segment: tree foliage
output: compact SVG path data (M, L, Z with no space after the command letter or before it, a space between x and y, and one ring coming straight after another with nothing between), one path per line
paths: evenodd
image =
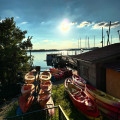
M32 47L32 45L31 41L32 37L28 37L26 41L25 39L25 35L27 32L28 31L23 31L18 27L16 27L16 23L14 22L14 18L6 18L4 21L3 19L1 23L0 21L0 81L2 85L8 83L10 83L9 84L18 82L18 73L21 72L27 71L30 67L31 65L29 61L30 61L30 57L28 56L27 55L26 49L28 49L28 47Z

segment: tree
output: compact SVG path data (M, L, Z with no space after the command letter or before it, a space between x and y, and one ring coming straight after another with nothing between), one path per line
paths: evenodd
M19 27L16 27L16 22L15 24L14 19L13 17L11 18L7 18L0 23L0 79L1 85L3 85L7 83L9 84L18 82L18 74L19 72L23 73L28 70L29 70L31 65L29 61L30 59L29 55L28 57L27 54L26 50L28 47L32 47L32 45L31 41L32 37L28 37L26 41L24 40L25 38L25 33L26 35L27 31L21 31Z

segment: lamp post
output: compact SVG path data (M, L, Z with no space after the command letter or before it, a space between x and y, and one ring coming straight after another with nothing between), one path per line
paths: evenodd
M120 41L120 30L116 31L118 32L119 38L119 43Z
M31 53L32 47L33 46L29 47L30 55L30 59L31 57Z

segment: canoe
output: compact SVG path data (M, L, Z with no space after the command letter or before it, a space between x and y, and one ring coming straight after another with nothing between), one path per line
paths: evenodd
M82 89L75 86L72 82L71 78L67 78L64 83L65 89L69 95L75 107L87 117L90 119L96 119L100 120L101 119L99 110L98 109L94 101L89 98Z
M46 104L46 108L48 108L49 117L50 116L54 116L55 114L55 108L51 108L54 107L54 103L52 97L50 97L50 98Z
M84 79L77 75L73 74L72 76L73 82L73 84L83 89L84 91L86 82Z
M52 89L52 85L51 81L46 81L48 82L41 82L40 87L45 93L47 93Z
M49 93L45 93L41 88L38 96L37 101L40 105L42 107L40 108L45 108L46 104L50 98L51 96L51 90Z
M89 97L95 101L97 105L101 106L106 109L114 112L118 112L120 109L120 99L118 99L112 96L107 94L107 93L101 91L92 86L88 85L86 85L85 90L86 93Z
M21 109L23 113L27 112L30 107L32 104L34 100L34 96L30 96L27 98L24 96L20 96L19 99L19 104Z
M49 69L51 74L52 74L53 77L54 75L55 80L59 80L64 78L64 72L58 69L50 68L52 69Z
M29 95L28 96L34 92L35 88L36 87L32 84L24 84L21 89L21 92L23 96Z
M51 78L51 73L46 70L47 71L45 71L39 74L41 75L39 75L40 81L45 82L50 80Z
M69 70L65 68L61 68L57 69L52 68L50 69L49 69L51 73L55 78L57 80L58 80L68 77L72 76L72 70Z
M25 79L25 83L33 83L35 79L34 73L32 73L36 70L32 70L32 71L27 73L24 78ZM38 75L36 75L36 80L38 77Z
M58 70L62 70L60 71L64 72L64 74L65 78L73 76L72 75L72 70L70 70L65 68L61 68Z
M107 117L113 120L120 120L120 110L119 112L115 112L108 110L110 109L105 109L105 108L98 104L97 105L98 107L101 112Z

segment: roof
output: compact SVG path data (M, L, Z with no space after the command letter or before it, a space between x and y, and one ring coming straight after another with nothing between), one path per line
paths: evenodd
M109 59L116 56L120 56L120 43L116 43L108 46L104 46L106 47L96 49L85 53L73 56L71 57L86 61L93 62L98 62L102 60L108 59L109 57Z

